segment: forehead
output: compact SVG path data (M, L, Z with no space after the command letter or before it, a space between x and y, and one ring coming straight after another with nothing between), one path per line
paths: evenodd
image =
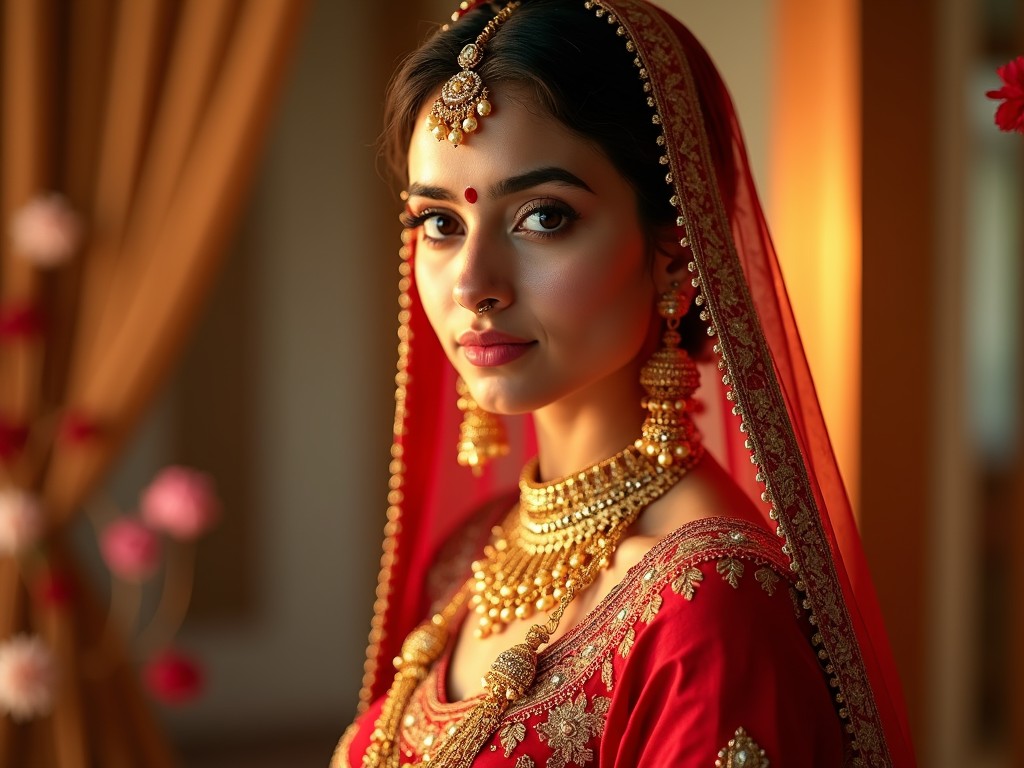
M484 186L535 168L550 167L565 168L582 178L616 172L604 153L596 144L573 132L560 122L537 107L530 106L524 91L492 95L493 113L480 121L480 129L467 135L463 144L456 147L445 141L437 141L424 125L433 103L433 98L428 100L418 115L410 142L408 157L409 183L456 187L460 185Z

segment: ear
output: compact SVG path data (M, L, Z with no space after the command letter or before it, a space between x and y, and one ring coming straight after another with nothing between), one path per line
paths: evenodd
M674 289L680 295L683 306L688 308L696 293L696 289L692 285L687 267L692 258L690 249L679 244L686 232L680 227L665 226L658 229L655 234L654 257L652 266L655 289L660 294Z

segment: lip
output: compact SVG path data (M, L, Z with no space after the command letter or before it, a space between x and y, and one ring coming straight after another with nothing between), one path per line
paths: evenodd
M461 348L468 362L479 367L495 367L507 364L519 358L531 349L537 343L497 331L488 330L482 332L468 331L459 336L457 341Z

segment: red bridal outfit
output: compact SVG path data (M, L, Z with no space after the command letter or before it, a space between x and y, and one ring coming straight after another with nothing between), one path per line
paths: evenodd
M565 766L915 766L899 685L856 527L832 452L777 261L750 173L740 130L726 90L702 47L679 22L643 0L579 3L580 23L603 24L635 57L638 89L649 83L651 120L661 126L666 188L692 251L691 274L714 348L695 396L705 448L763 510L763 527L726 516L689 523L657 543L600 604L567 634L540 650L532 683L494 716L470 751L454 758L443 747L479 710L479 700L449 701L445 685L453 642L449 639L410 683L400 710L387 703L399 684L391 659L407 652L402 641L471 576L470 561L479 555L488 527L512 508L516 497L496 495L509 484L499 465L474 478L455 461L459 414L455 406L455 375L421 309L410 266L411 237L403 251L398 387L388 523L359 716L339 742L332 766L384 765L371 744L396 745L397 763L561 768ZM723 196L708 140L709 129L728 137L736 186ZM511 424L513 449L503 465L513 478L532 453L529 425ZM700 103L718 103L722 120L704 120ZM448 617L456 627L467 616L465 606Z

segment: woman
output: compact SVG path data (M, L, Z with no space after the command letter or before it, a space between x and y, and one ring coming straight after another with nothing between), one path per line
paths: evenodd
M405 188L399 373L388 530L360 714L339 742L333 765L738 766L913 765L898 687L871 588L726 91L705 52L682 25L643 1L526 0L505 5L468 4L403 64L389 93L389 153ZM503 468L524 466L517 493L501 494ZM461 463L480 475L455 475L454 444ZM514 449L503 443L504 426L509 423Z

